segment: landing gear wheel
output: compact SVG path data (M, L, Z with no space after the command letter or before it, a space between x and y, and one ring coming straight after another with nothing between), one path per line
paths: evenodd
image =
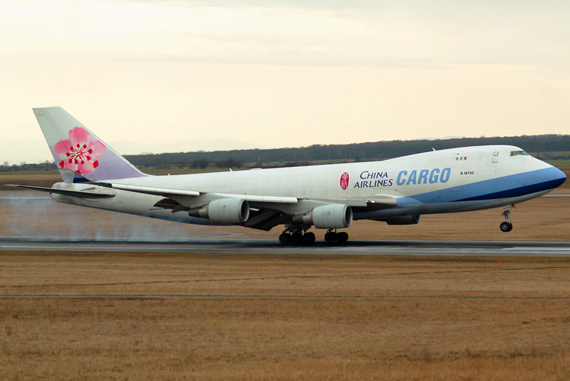
M509 232L511 231L513 227L511 223L507 222L504 222L500 224L500 228L502 232Z
M279 241L284 245L294 245L298 246L303 245L313 245L315 242L315 234L311 232L307 232L301 227L295 227L291 228L287 228L279 237Z
M284 245L288 245L291 244L291 235L287 233L282 233L279 237L279 241Z
M347 242L347 241L349 237L347 233L346 232L342 232L338 233L332 231L328 231L325 235L324 237L326 242L329 243L337 242L342 244Z
M337 233L337 242L343 244L347 242L349 237L347 233L345 232L340 232L342 233Z
M291 237L291 243L294 245L300 245L304 243L304 238L301 234L297 233L294 233Z
M313 245L315 242L316 238L314 233L311 232L303 234L303 238L304 244L309 245Z
M330 231L326 233L324 237L326 242L328 243L332 243L337 241L337 234L333 232Z

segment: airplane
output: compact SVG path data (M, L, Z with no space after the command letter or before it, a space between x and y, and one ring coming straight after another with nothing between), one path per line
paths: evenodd
M279 238L282 244L310 245L315 243L316 235L308 230L312 228L325 230L324 239L330 243L345 243L349 238L346 232L337 230L349 228L354 220L371 220L385 222L390 225L408 225L420 223L422 215L471 211L502 207L505 221L500 224L500 231L509 232L513 227L509 216L514 205L540 196L553 190L565 182L566 176L562 171L529 155L519 147L504 145L477 146L433 151L379 161L268 169L256 169L199 174L152 176L141 172L61 107L33 108L35 115L52 153L63 180L50 188L12 184L20 188L49 192L54 200L65 203L191 224L210 225L236 225L268 231L279 225L285 226Z

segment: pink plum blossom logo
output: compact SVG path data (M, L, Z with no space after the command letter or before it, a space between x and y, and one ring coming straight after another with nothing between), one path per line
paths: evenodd
M346 190L349 184L349 174L346 172L345 172L341 175L340 180L340 185L343 190Z
M98 160L103 154L106 148L104 144L99 141L92 141L90 132L81 127L75 127L69 131L69 139L62 140L56 143L54 147L56 154L62 159L59 163L60 168L64 168L69 169L79 174L91 174L99 164Z

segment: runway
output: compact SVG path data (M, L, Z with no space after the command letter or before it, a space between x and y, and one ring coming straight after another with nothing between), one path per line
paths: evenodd
M117 252L199 253L232 253L263 254L370 255L437 256L520 256L543 257L570 257L570 242L490 241L420 241L408 240L394 241L371 240L350 241L342 245L335 245L319 242L312 246L284 246L275 240L249 239L203 239L169 240L106 240L55 238L21 238L1 237L0 242L0 250L33 251L87 252L94 251Z

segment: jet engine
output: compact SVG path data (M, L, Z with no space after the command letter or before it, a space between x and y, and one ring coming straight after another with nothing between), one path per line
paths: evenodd
M216 223L235 224L242 224L248 220L250 211L249 207L249 203L245 200L237 198L226 198L213 201L199 209L193 209L188 212L190 216L207 218Z
M387 218L379 220L385 222L389 225L411 225L420 223L422 215L410 215L408 216L404 216Z
M342 204L335 204L331 205L328 205L317 207L311 211L301 215L293 216L293 222L300 224L313 225L317 228L324 229L328 229L345 228L351 225L353 218L352 208L350 206Z

